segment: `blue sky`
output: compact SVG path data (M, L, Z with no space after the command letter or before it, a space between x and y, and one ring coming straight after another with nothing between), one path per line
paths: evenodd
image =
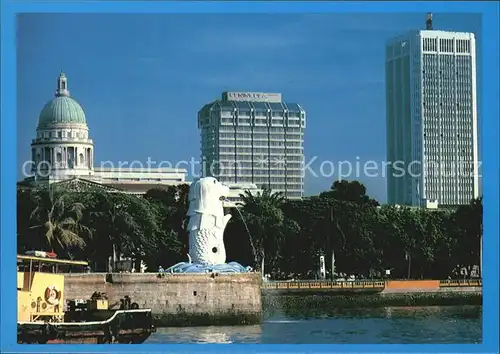
M34 137L39 113L45 103L53 97L58 74L63 71L67 74L71 95L83 106L95 148L95 166L104 161L173 161L200 159L200 140L196 119L198 110L206 103L219 98L222 91L281 92L284 100L301 104L308 113L305 143L306 162L317 155L313 168L319 175L319 163L325 161L383 161L386 155L385 130L384 45L389 38L414 29L424 29L426 13L418 14L173 14L26 14L18 17L18 158L21 163L30 159L30 141ZM435 29L475 32L478 43L478 72L479 106L481 102L481 16L474 14L434 14ZM384 177L352 176L367 185L368 193L383 203L386 199L386 186ZM306 195L315 194L329 188L337 176L317 177L306 175Z

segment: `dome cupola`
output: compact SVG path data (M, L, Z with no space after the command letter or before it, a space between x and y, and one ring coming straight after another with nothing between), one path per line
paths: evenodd
M41 111L40 116L39 114L38 128L48 128L60 125L77 124L82 125L86 125L86 119L84 111L77 101L70 97L67 78L65 74L61 73L58 78L57 87L55 98L48 102Z

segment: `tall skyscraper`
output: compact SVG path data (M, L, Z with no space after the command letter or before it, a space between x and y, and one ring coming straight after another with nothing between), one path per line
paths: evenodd
M217 177L222 183L254 183L259 188L268 188L276 192L283 192L287 198L302 198L304 190L303 168L304 164L303 137L306 121L306 113L299 104L282 102L281 94L246 92L224 92L221 99L205 105L198 113L198 126L201 132L201 152L203 163L203 175Z
M441 31L432 29L432 15L428 13L426 30L418 30L390 40L386 47L386 95L388 172L387 170L388 203L393 204L420 206L427 206L433 204L454 206L466 204L479 195L478 158L478 137L476 95L476 54L475 37L473 33Z

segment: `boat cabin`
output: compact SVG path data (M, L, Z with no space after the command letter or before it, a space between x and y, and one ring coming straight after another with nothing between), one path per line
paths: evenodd
M88 268L88 263L84 261L74 261L26 255L17 255L17 262L18 266L17 277L18 309L18 322L32 322L36 321L53 322L61 322L64 318L64 275L61 273L72 272L83 272Z

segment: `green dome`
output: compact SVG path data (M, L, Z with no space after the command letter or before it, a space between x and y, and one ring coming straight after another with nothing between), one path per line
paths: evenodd
M56 97L45 105L40 114L38 127L44 127L56 124L86 124L85 114L78 102L71 98L62 96L63 97Z
M58 88L56 92L56 97L45 105L40 114L39 117L38 127L47 127L58 124L86 124L86 119L84 111L78 102L70 97L67 88L67 80L65 75L62 72L58 79Z

